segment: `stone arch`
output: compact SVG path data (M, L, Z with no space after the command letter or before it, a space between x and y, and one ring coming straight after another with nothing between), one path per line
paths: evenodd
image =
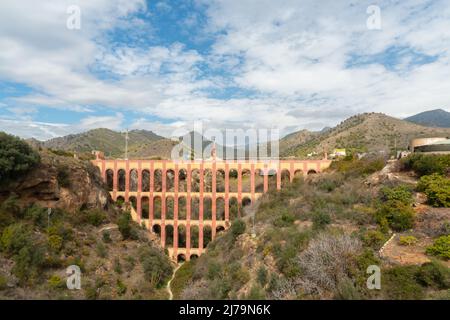
M251 205L251 199L248 197L244 197L242 200L242 207L247 207L245 206Z
M203 220L212 220L212 199L209 197L204 197L203 200Z
M146 196L145 196L141 198L142 218L145 219L149 219L149 198Z
M178 220L185 220L186 218L186 207L187 209L186 202L186 197L182 196L181 195L178 199Z
M225 228L222 226L217 226L216 229L216 234L220 233L221 232L225 231Z
M225 192L225 174L224 170L220 169L216 171L216 192Z
M195 169L191 171L191 192L200 192L200 171L197 169Z
M171 225L166 225L165 228L165 247L173 247L174 241L174 227Z
M193 260L198 259L198 255L197 254L193 254L191 255L190 256L190 260Z
M283 188L289 185L290 181L290 174L289 170L285 169L286 170L282 170L281 175L281 187Z
M156 169L154 172L154 191L157 192L161 192L162 190L162 172L160 169Z
M270 191L277 190L277 177L278 173L277 170L272 168L268 170L268 190Z
M177 262L180 263L186 261L186 258L184 254L178 254L177 257Z
M303 178L303 171L300 169L296 170L295 169L294 176L294 180L298 180Z
M216 199L216 220L220 221L224 221L225 219L225 202L223 198L221 197L220 197Z
M154 219L161 219L161 201L161 197L157 196L156 195L153 199L153 211Z
M118 172L118 191L125 191L126 185L126 174L124 169L120 169Z
M191 220L198 220L199 218L199 198L197 197L191 197Z
M255 172L255 192L258 193L263 193L264 191L264 174L263 170L259 169L256 169Z
M154 224L152 227L152 231L159 236L161 236L161 226L158 224Z
M149 192L150 190L150 171L146 169L142 171L142 191L145 192Z
M247 169L243 169L245 170L242 170L242 192L245 192L250 193L251 191L251 171Z
M107 171L106 169L106 182L108 190L109 191L113 191L114 181L114 171L112 169L108 169Z
M135 169L131 169L129 173L129 186L130 190L129 191L133 192L137 192L138 190L138 171Z
M229 172L229 192L238 192L238 171L235 169L231 169Z
M205 168L203 177L204 181L204 191L207 192L212 192L212 172L210 169L206 169Z
M178 174L179 180L179 184L178 186L179 190L177 191L182 192L187 192L187 173L185 169L180 169Z
M121 207L125 204L125 200L123 196L118 196L116 199L116 204L120 207Z
M165 200L166 200L166 219L173 220L174 218L174 198L171 196L167 196Z
M194 225L191 225L190 228L190 244L191 248L198 248L199 246L199 230L198 226Z
M137 212L137 200L135 196L130 196L129 198L129 202L132 207L134 210L135 211Z
M239 205L238 201L236 197L230 197L229 202L229 216L230 220L232 220L238 217L239 213Z
M178 247L181 248L186 248L186 227L183 225L178 225Z
M317 174L316 170L312 169L310 169L307 173L307 175L310 175Z
M212 233L211 226L207 225L203 227L203 248L206 248L208 244L212 241Z
M175 174L174 170L170 169L166 171L166 191L170 192L174 192L175 180Z

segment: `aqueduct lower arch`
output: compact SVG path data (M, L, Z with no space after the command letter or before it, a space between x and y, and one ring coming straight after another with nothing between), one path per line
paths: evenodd
M172 259L182 258L188 260L203 253L207 242L213 240L218 232L227 229L230 225L230 220L236 215L240 215L242 206L254 202L270 188L280 189L300 174L318 173L330 166L331 160L280 160L275 162L255 161L222 161L218 160L204 161L138 160L106 160L99 157L92 163L98 167L104 180L108 186L113 200L123 199L124 203L131 203L133 220L160 234L162 246L167 248Z

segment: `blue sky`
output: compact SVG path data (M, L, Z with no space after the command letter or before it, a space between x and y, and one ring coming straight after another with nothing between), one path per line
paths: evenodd
M0 129L26 138L34 137L42 140L99 127L115 129L147 129L169 137L176 128L191 128L194 121L203 121L205 128L223 129L244 128L279 128L283 134L304 128L316 130L333 125L356 113L373 111L403 117L429 109L448 107L450 98L450 4L446 1L327 1L267 0L203 0L181 1L109 0L84 0L61 1L3 0L0 6ZM78 31L65 27L70 14L66 8L74 4L80 9L81 27ZM380 8L381 28L374 30L367 27L368 7L375 4Z

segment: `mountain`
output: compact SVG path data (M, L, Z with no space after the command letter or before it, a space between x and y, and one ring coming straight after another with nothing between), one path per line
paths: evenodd
M93 150L99 150L104 152L106 157L124 157L125 149L125 134L104 128L100 128L77 134L72 134L67 136L55 138L41 143L42 147L61 150L80 152L89 152ZM172 148L176 142L158 135L151 131L143 130L133 130L129 132L129 143L128 150L130 158L148 158L152 157L169 158Z
M445 128L427 127L392 117L379 113L365 113L350 117L335 127L328 130L310 134L304 131L300 131L289 135L283 138L280 143L281 148L280 153L282 157L305 157L308 153L317 152L320 156L325 152L331 153L334 148L341 148L352 149L360 151L379 151L383 150L387 152L392 151L395 149L402 150L407 149L410 139L418 137L445 136L450 136L450 128Z
M404 120L418 124L431 127L441 127L450 128L450 113L442 109L434 109L436 110L431 110L420 113L409 117L404 119Z

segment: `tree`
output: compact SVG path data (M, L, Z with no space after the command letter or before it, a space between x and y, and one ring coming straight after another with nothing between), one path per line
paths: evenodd
M3 132L0 132L0 181L8 181L12 178L22 174L26 172L40 161L40 157L28 144L19 138L7 134Z

